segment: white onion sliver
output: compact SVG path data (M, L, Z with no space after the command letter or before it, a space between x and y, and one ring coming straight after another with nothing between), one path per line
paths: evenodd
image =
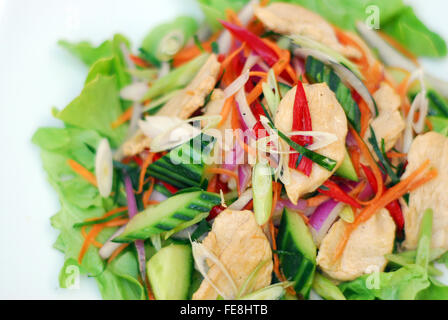
M236 101L239 107L241 113L242 119L245 123L247 125L248 129L252 129L255 125L257 121L256 120L247 102L247 99L243 88L241 89L240 89L236 95Z
M104 244L99 250L99 254L102 259L108 259L116 249L117 249L123 244L119 243L113 242L114 239L123 233L126 227L126 225L119 228Z
M346 83L354 89L362 98L367 104L372 115L377 115L377 109L375 105L375 102L373 98L367 88L361 80L350 70L344 66L338 63L330 63L336 73L341 79L342 81Z
M243 67L243 72L249 71L257 64L261 61L260 57L251 53L248 58L247 58L244 66Z
M230 205L229 204L228 209L233 210L242 210L253 198L253 193L251 187L241 194L241 195L237 200Z
M109 143L107 139L102 139L98 147L95 158L95 173L97 181L98 188L100 193L102 197L108 197L112 191L113 177L113 161L112 152Z
M393 48L380 36L373 30L369 28L362 22L357 22L356 26L358 30L362 37L369 45L377 50L382 60L386 65L390 66L399 67L407 70L411 72L415 70L417 67L413 62L398 52Z
M225 99L227 99L231 97L243 88L249 79L249 72L248 70L244 72L229 85L224 91Z
M148 86L146 82L135 82L123 88L120 92L120 96L123 100L127 100L137 102L142 100L148 90Z
M254 16L254 7L258 5L259 5L259 0L252 0L244 6L241 10L238 15L239 21L240 19L241 24L245 26L248 25L251 20Z

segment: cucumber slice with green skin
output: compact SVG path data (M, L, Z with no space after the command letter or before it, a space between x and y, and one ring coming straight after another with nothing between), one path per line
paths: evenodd
M352 97L350 89L344 85L342 81L331 68L320 61L310 56L306 59L306 77L313 83L326 83L331 90L335 93L336 97L346 114L348 120L358 133L360 131L360 113L359 106Z
M205 179L206 164L216 140L215 138L204 134L201 134L196 137L176 148L172 150L167 154L149 166L149 175L155 178L168 183L177 188L181 189L191 187L206 187L207 183Z
M252 293L240 298L239 300L279 300L284 296L285 292L284 285L281 283L273 285L272 285Z
M178 226L194 219L199 215L205 212L209 212L213 207L221 203L221 199L218 194L201 191L184 193L173 196L162 202L156 206L147 208L146 210L138 214L131 219L122 234L113 241L116 242L130 242L141 239L146 239L154 235L173 230Z
M313 284L312 286L315 292L321 297L326 300L346 300L345 296L344 296L339 288L332 282L328 279L322 275L320 273L316 272L314 278Z
M307 226L299 214L284 208L277 240L279 250L285 253L279 255L280 259L280 264L284 274L288 281L294 282L294 290L307 298L309 294L312 284L316 267L316 248L311 234Z
M191 248L189 245L171 245L158 251L147 263L147 273L154 295L157 300L184 300L188 299L190 286L192 282L193 266L193 258Z
M292 87L288 85L281 82L278 83L280 94L280 96L283 98L287 93L289 91L293 88Z
M272 199L273 195L272 184L272 175L270 165L262 163L257 163L253 168L252 182L253 198L253 203L255 218L258 224L263 225L267 222L271 214L272 208Z
M352 162L349 154L347 150L345 150L345 154L344 159L340 167L336 170L335 175L339 176L340 177L345 178L352 181L358 182L359 180L355 169Z

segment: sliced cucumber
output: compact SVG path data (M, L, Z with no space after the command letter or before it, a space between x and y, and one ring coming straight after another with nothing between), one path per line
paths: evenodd
M170 245L170 246L163 248L154 255L147 263L147 273L154 295L157 300L184 300L188 299L190 286L192 282L193 264L193 259L190 245Z
M345 154L344 159L340 167L336 170L335 175L339 176L340 177L348 179L352 181L358 182L359 180L355 169L352 162L349 154L347 150L345 150Z
M338 287L332 282L328 279L322 275L320 273L316 272L314 278L313 284L312 286L315 292L321 297L326 300L346 300L345 296L342 293Z
M209 212L214 206L220 204L221 200L218 194L201 191L184 193L173 196L153 207L147 209L133 217L121 235L113 240L116 242L129 242L140 239L146 239L154 235L170 231L182 224L194 219L199 215L205 212Z
M277 300L281 299L284 295L285 293L284 284L280 283L277 283L279 284L272 285L252 293L240 298L239 300Z
M273 194L272 185L272 175L270 166L268 164L258 163L253 167L252 183L253 197L253 202L255 218L259 225L264 225L268 220L270 216L272 208L272 198Z
M278 83L280 94L280 96L283 98L287 93L289 91L293 88L292 87L288 85L281 82Z
M166 155L149 166L149 175L158 179L166 182L177 188L181 189L191 187L201 187L205 188L207 184L205 177L206 164L215 143L216 138L203 134L201 134L182 145L172 150Z
M309 229L299 214L295 212L285 209L283 213L279 230L277 241L279 250L285 252L280 255L280 263L284 274L288 281L293 281L295 291L307 298L309 294L312 284L316 267L316 247Z
M360 130L360 111L358 106L354 99L352 98L351 91L348 87L343 84L341 80L331 68L320 61L310 56L306 59L306 75L309 80L314 83L326 83L331 90L335 93L337 99L346 113L347 119L356 130L358 133Z

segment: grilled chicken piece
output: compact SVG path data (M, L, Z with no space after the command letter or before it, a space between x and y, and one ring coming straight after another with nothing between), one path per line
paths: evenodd
M125 157L128 157L136 155L142 152L147 148L149 148L151 141L151 139L144 134L142 130L139 129L135 134L134 136L133 136L123 144L122 150Z
M271 274L273 269L272 256L272 251L269 243L261 228L256 222L254 215L251 211L239 211L225 210L216 218L213 224L212 230L204 240L203 245L209 249L221 262L230 274L239 290L258 265L264 262L264 264L258 272L253 283L253 291L266 287L271 283ZM210 268L208 272L208 276L215 285L224 293L230 297L235 297L236 295L230 282L218 266L208 261ZM204 279L200 287L193 295L193 300L216 300L219 295L208 281Z
M285 186L289 198L293 203L297 203L298 199L305 194L314 191L326 181L342 163L345 155L345 143L347 132L347 121L346 116L341 106L337 100L334 94L325 83L310 85L304 85L312 122L313 131L327 132L336 135L337 141L325 147L314 151L336 161L337 165L332 173L314 163L313 163L311 175L308 177L299 171L290 169L290 183ZM281 102L275 120L276 127L282 132L287 133L292 131L293 110L296 91L296 87L288 92ZM289 146L282 140L281 141L284 150L289 150Z
M360 58L361 54L357 49L340 44L337 38L333 28L329 23L320 16L298 5L278 2L280 3L274 3L266 7L255 7L255 16L269 29L281 34L288 35L301 35L321 43L334 50L348 57L355 58Z
M370 273L374 271L383 271L388 261L383 255L392 253L395 235L395 224L389 213L385 208L381 210L365 222L360 225L354 230L349 239L342 255L339 259L334 260L335 252L343 236L347 223L340 219L331 228L323 240L317 258L317 262L323 271L331 277L337 280L346 281L353 280L366 273Z
M382 82L380 87L373 95L378 107L379 113L378 117L372 120L371 125L374 131L380 146L382 139L384 139L386 152L387 151L391 150L395 145L405 129L405 122L399 110L401 103L400 97L390 85L385 82ZM364 138L366 142L370 135L370 130L368 130Z
M404 206L405 229L406 239L404 243L405 248L411 250L416 249L419 237L421 220L425 210L429 208L433 209L433 223L432 246L434 248L448 249L448 204L447 200L448 180L448 138L434 132L430 132L416 137L411 146L408 156L408 164L403 179L419 167L424 162L429 159L432 167L438 169L438 176L434 179L415 190L410 193L409 202L409 207Z
M206 98L212 91L216 85L219 74L220 65L215 54L212 54L189 85L167 102L156 115L176 117L183 119L187 119L198 109L203 106Z

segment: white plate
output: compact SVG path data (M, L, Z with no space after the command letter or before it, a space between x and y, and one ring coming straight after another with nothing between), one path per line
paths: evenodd
M47 183L36 148L29 142L33 133L39 126L60 126L50 115L51 106L62 108L80 93L87 70L81 63L57 46L56 41L62 38L74 41L86 39L99 43L118 31L130 37L136 49L144 34L153 26L181 14L187 14L200 17L200 12L194 0L39 0L0 0L0 132L1 142L0 175L1 179L0 198L0 211L2 220L0 224L0 299L96 299L100 298L95 282L90 279L83 279L79 290L68 290L58 289L58 274L63 262L63 256L51 247L58 233L50 227L49 218L60 209L56 194ZM445 0L432 0L430 7L427 2L413 0L425 22L448 38L448 27L445 16L448 6ZM431 62L426 64L431 70L447 80L448 62Z

